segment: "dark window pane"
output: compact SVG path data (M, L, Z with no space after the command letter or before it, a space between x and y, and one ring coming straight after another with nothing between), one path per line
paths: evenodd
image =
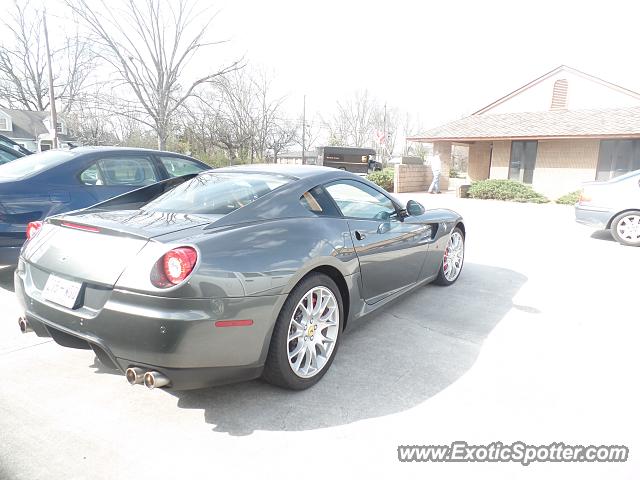
M521 181L525 183L532 183L536 160L537 152L537 141L512 141L509 173L508 178L512 180Z

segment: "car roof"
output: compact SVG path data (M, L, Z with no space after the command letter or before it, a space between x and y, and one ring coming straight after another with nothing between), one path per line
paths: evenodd
M345 172L334 168L314 165L300 165L278 164L253 164L249 165L239 165L219 168L215 169L215 173L226 172L236 172L259 173L282 175L299 179L310 178L316 176L323 176L331 173L338 175Z
M119 146L79 146L81 147L76 147L70 150L73 153L78 155L83 154L101 152L125 152L123 151L143 152L157 154L162 154L177 155L187 157L189 156L184 154L174 152L166 151L162 151L153 149Z

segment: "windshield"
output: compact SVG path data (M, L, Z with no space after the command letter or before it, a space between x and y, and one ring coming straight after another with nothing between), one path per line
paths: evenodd
M0 165L0 177L16 179L35 174L56 166L66 161L74 156L72 152L60 150L49 150L49 151L26 156L4 164Z
M622 181L640 174L640 170L635 170L615 177L610 180L610 182L617 182Z
M227 214L256 200L264 195L289 182L292 179L279 175L260 173L217 173L213 172L202 174L180 185L142 207L144 211L196 214Z

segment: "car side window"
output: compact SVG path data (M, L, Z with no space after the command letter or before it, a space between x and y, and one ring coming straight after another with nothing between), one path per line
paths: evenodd
M80 175L80 181L86 185L101 186L130 186L139 187L149 185L160 180L156 172L152 162L148 157L138 156L114 156L101 159L96 162L83 171Z
M309 210L319 216L339 216L340 212L336 208L334 203L322 186L316 186L303 194L299 200L302 205Z
M331 196L344 216L355 218L364 219L387 220L397 212L392 201L384 195L367 185L356 181L346 180L341 180L324 186Z
M100 185L104 185L104 181L103 181L96 162L83 171L80 175L80 180L84 185L93 186Z
M161 156L160 160L171 178L184 175L198 173L207 169L202 165L190 160L182 158L169 156Z

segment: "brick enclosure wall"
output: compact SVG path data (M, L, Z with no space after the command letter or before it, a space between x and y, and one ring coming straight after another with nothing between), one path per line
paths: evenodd
M432 181L433 177L430 167L423 165L415 165L399 164L394 166L394 193L415 192L426 191L429 187ZM443 173L440 178L440 189L443 191L447 190L449 185L449 178Z
M489 178L489 173L491 154L491 142L477 142L469 145L468 176L471 181L477 181Z

